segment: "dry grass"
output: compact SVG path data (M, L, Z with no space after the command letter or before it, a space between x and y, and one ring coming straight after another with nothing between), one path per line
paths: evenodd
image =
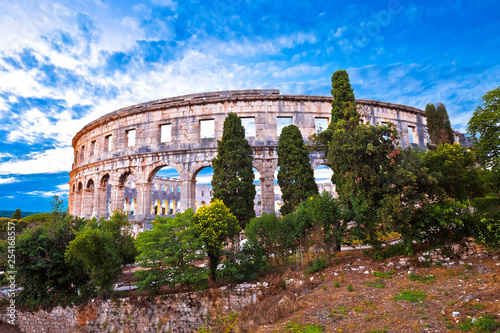
M421 277L434 276L434 278L421 281L409 278L410 267L398 267L399 258L392 258L382 262L373 262L359 252L352 252L336 257L330 268L313 275L313 283L306 283L297 287L288 286L286 290L275 288L282 276L296 278L302 274L298 271L289 271L272 277L274 286L255 304L245 309L234 322L229 331L227 325L214 332L286 332L285 327L288 322L321 325L325 327L325 332L381 332L385 329L389 332L460 332L458 325L467 321L468 317L477 319L484 315L500 315L500 259L485 258L464 260L465 264L460 264L456 259L454 268L418 267L412 269L411 273L420 275ZM420 291L427 297L422 301L412 302L394 299L403 290ZM372 271L387 272L394 268L396 272L389 278L371 275ZM372 283L378 280L383 280L384 287L374 288ZM349 284L353 287L351 293L346 289ZM452 312L460 313L453 317Z

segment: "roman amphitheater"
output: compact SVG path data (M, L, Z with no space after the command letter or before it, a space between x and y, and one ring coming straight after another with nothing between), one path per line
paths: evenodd
M285 125L294 124L299 128L305 140L314 133L327 126L331 116L331 96L280 95L279 90L241 90L204 93L168 98L139 104L114 111L88 124L76 134L72 142L74 149L74 162L70 176L69 210L71 214L86 217L106 217L114 210L121 209L127 212L137 231L147 228L156 215L169 215L209 203L212 193L210 185L196 185L196 177L201 170L211 166L211 161L217 153L217 139L221 139L224 119L228 113L233 112L240 116L245 127L247 139L253 149L254 168L258 171L260 183L255 203L258 213L274 213L276 200L275 171L277 167L277 148L280 131ZM424 111L413 107L371 100L360 100L356 103L361 114L371 123L391 122L397 125L400 135L399 145L404 148L410 146L425 148L427 142L426 119ZM324 154L317 152L310 154L312 168L325 164ZM159 170L166 167L172 167L178 172L178 178L160 176ZM335 191L331 186L324 190Z

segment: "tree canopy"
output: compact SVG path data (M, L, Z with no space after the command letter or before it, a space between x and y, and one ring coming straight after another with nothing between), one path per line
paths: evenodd
M360 116L356 108L355 96L351 87L348 74L346 70L339 70L334 72L331 79L332 83L332 87L331 92L333 97L332 104L332 115L331 124L335 124L342 120L348 122L351 120L359 121Z
M290 125L283 128L280 136L277 150L279 171L278 172L278 183L281 189L282 193L283 204L280 209L282 215L288 214L295 210L300 202L318 193L318 188L314 178L314 173L310 164L310 159L300 131L295 125Z
M430 141L429 146L434 149L441 143L447 143L454 144L454 137L453 132L449 118L446 108L443 104L439 103L436 108L434 104L426 104L427 129L429 136Z
M212 184L214 195L214 199L220 199L227 206L237 219L242 229L255 216L254 205L254 200L256 193L253 183L254 178L252 149L245 137L245 129L242 125L240 117L233 113L229 113L224 122L222 139L218 141L217 155L212 162L214 171L212 179Z

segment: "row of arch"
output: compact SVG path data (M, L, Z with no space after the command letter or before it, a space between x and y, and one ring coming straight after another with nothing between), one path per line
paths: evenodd
M74 215L86 217L107 217L116 209L121 209L133 219L141 220L146 219L153 219L155 215L173 215L188 208L197 209L211 202L212 191L197 191L196 182L197 176L210 165L205 165L200 167L188 177L185 172L179 173L173 165L161 164L151 168L149 173L145 172L141 173L139 168L126 168L108 172L100 175L96 175L74 181L71 185L70 192L70 212ZM275 189L276 185L275 178L276 169L271 165L266 168L261 166L262 172L254 166L254 171L260 175L257 184L259 188L255 202L259 204L259 214L274 212L280 207L275 201ZM160 171L165 168L170 169L170 175L162 176ZM313 160L311 164L315 168L323 163ZM167 183L173 180L173 184ZM176 177L174 182L172 176Z

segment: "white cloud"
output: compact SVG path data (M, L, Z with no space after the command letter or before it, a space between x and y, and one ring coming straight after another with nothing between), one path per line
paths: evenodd
M177 2L173 0L152 0L153 3L157 5L172 8L170 9L175 10L177 7Z
M73 148L55 148L57 149L52 149L39 153L31 154L24 160L17 160L0 163L0 174L31 174L52 173L68 171L70 172L73 160Z
M8 184L13 183L21 181L13 177L8 177L6 178L0 178L0 185L3 184Z
M334 37L338 38L339 37L343 34L343 32L347 30L347 27L340 27L334 32L336 33L332 33L331 36Z
M56 187L60 190L64 191L69 192L69 186L66 182L65 184L57 185Z
M27 192L23 193L26 194L34 196L48 197L52 197L55 195L59 196L59 197L63 196L68 195L69 191L32 191L31 192Z

